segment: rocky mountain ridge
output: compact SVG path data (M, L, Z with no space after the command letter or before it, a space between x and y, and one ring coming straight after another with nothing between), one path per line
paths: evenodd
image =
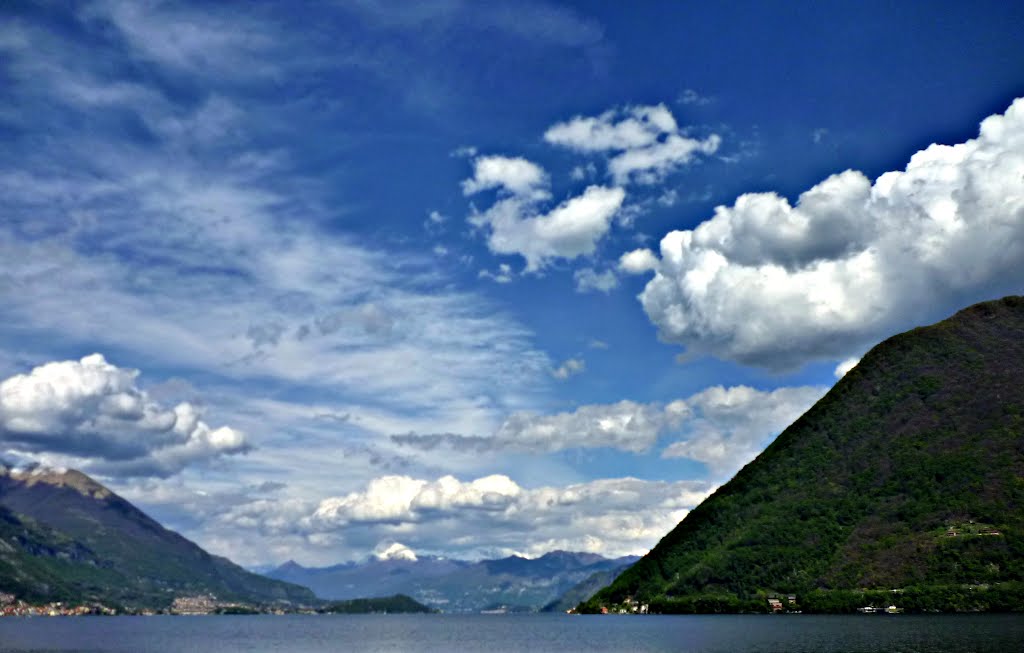
M28 601L87 601L137 608L166 608L179 596L212 594L221 599L260 603L301 604L317 601L308 589L250 573L223 557L211 555L187 539L167 529L115 493L79 471L41 468L21 469L0 464L0 590Z

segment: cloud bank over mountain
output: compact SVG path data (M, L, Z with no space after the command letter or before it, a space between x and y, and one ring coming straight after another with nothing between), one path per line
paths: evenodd
M639 299L662 340L682 345L691 351L774 369L790 369L812 360L846 358L884 336L946 314L956 307L1019 290L1024 258L1024 99L1018 99L1004 112L984 119L978 137L955 145L933 145L913 155L904 170L887 172L873 182L853 169L833 175L801 194L795 204L774 193L743 194L730 206L718 206L713 217L693 229L669 232L660 242L660 256L642 248L622 256L621 269L636 273L655 271Z
M50 456L108 474L123 476L171 476L189 465L247 452L251 447L242 432L227 426L213 428L201 419L201 409L185 401L171 408L161 406L135 385L138 370L119 368L107 362L101 354L94 354L77 361L59 361L41 365L24 374L15 375L0 382L0 446L22 453Z
M462 481L450 475L431 480L399 475L376 477L362 489L340 496L324 498L316 504L258 501L230 508L213 518L217 524L234 529L254 530L271 539L300 538L321 548L359 546L406 558L413 550L422 554L446 551L458 557L477 559L493 555L517 554L535 556L556 549L626 555L646 551L651 540L679 521L689 510L715 489L711 483L690 481L671 482L647 481L633 478L605 479L559 487L524 488L503 474ZM522 536L524 530L533 534L527 541Z

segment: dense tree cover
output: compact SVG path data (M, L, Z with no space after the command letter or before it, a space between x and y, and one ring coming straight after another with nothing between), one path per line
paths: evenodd
M815 590L800 598L799 606L804 612L821 613L850 613L867 606L882 608L894 604L906 612L1019 612L1024 604L1024 582L1006 582L995 585L934 585L908 588L897 590Z
M97 590L108 585L116 585L120 580L119 575L101 563L92 551L57 531L43 526L28 518L16 515L0 505L0 590L32 602L55 600L95 600Z
M667 612L765 611L766 596L797 594L800 609L827 612L849 611L888 592L891 601L918 610L1024 610L1019 582L1024 581L1024 297L1010 297L969 307L944 322L900 334L876 346L827 395L786 430L760 456L693 511L648 554L580 608L588 611L635 597Z

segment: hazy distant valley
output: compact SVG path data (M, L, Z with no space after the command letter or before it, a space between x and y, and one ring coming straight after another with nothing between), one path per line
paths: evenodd
M513 556L500 559L472 562L426 556L417 558L374 558L364 562L343 564L321 568L309 568L290 562L264 573L271 578L308 587L320 598L334 600L398 594L406 594L427 605L446 612L476 612L484 610L537 611L562 597L566 592L597 575L604 580L593 592L638 559L634 557L608 559L596 554L555 551L535 559Z

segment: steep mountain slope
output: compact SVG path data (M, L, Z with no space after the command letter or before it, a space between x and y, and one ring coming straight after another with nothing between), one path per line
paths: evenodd
M118 574L108 567L104 566L91 550L63 535L27 518L21 517L0 506L0 591L28 600L69 600L75 597L75 570L88 565L87 574L96 585L117 583L119 579ZM96 593L88 592L91 599Z
M612 583L618 575L635 562L635 558L627 558L625 562L620 566L605 570L596 572L582 581L570 588L557 599L546 604L540 611L545 612L565 612L575 607L582 602L586 601L599 591Z
M654 549L582 608L591 610L632 598L655 602L662 611L726 611L764 608L766 593L796 594L803 609L846 611L867 597L884 601L883 596L842 590L878 589L922 609L1024 609L1024 462L1024 297L1009 297L969 307L943 322L895 336L876 346L820 401L788 428L756 459L687 516Z
M311 602L316 600L309 590L247 572L225 558L213 556L180 535L166 529L120 497L80 472L44 470L21 472L0 466L0 587L28 600L93 600L127 605L162 607L181 595L212 593L219 598L257 602Z
M621 568L636 558L610 560L596 554L555 551L535 559L513 556L501 559L472 562L426 557L415 560L401 559L374 559L361 563L351 563L324 568L305 568L291 561L266 574L271 577L308 586L322 599L344 599L402 593L430 606L448 612L476 611L503 606L513 609L537 610L561 596L570 588L597 572Z

